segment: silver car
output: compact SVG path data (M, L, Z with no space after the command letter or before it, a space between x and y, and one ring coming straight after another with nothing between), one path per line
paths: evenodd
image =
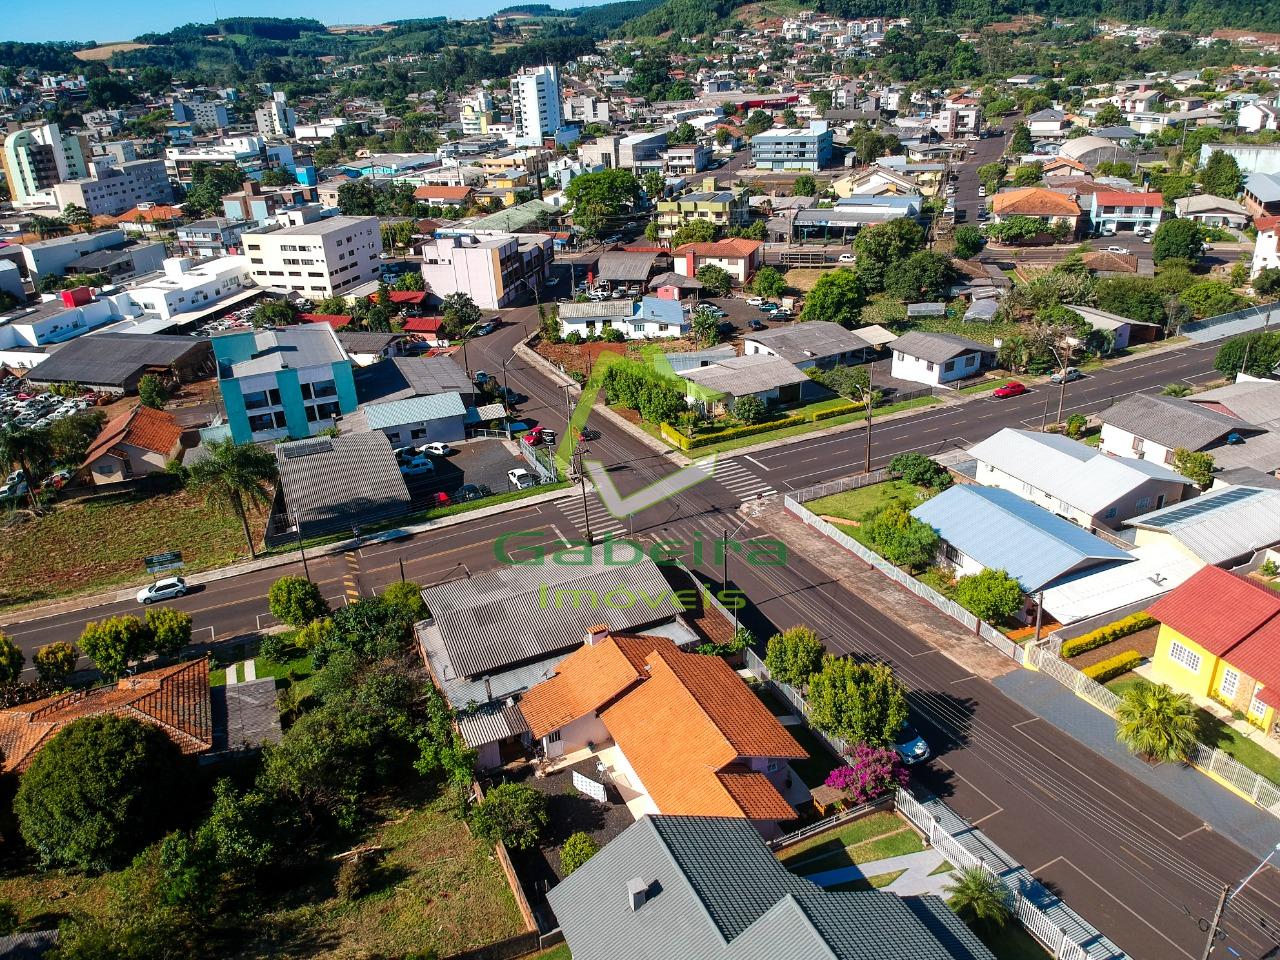
M188 590L187 585L182 577L172 577L159 580L139 591L137 595L137 601L145 605L158 601L184 596Z
M929 746L910 723L905 722L899 732L894 743L893 748L903 763L909 766L926 761L931 755Z

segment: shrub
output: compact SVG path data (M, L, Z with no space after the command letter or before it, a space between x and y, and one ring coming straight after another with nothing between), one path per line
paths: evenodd
M378 864L375 856L371 854L362 854L345 860L340 866L335 884L338 895L344 901L356 900L369 893L375 887Z
M790 629L775 635L768 640L764 662L772 678L801 690L809 681L810 677L821 669L825 648L816 632L806 626L796 626Z
M945 476L949 482L951 476L946 469L925 455L918 453L906 453L894 456L889 463L889 469L899 474L903 480L916 486L937 487L945 485L941 478Z
M25 657L14 641L6 634L0 633L0 684L16 683L21 675L25 662Z
M835 768L826 779L825 784L835 789L847 791L854 802L858 804L870 802L901 786L906 786L909 776L896 752L891 747L874 747L860 742L847 752L849 765Z
M328 604L316 584L303 576L287 575L275 580L269 591L269 608L273 616L290 626L301 627L329 613Z
M383 592L383 601L401 607L412 619L415 623L426 618L428 614L427 607L421 595L422 585L408 581L401 581L390 584Z
M1104 683L1130 671L1143 662L1145 658L1136 651L1129 650L1115 656L1099 662L1083 670L1084 675L1099 683Z
M1259 568L1259 573L1266 577L1275 577L1280 570L1275 560L1269 558L1263 562Z
M561 847L560 853L562 870L566 876L577 870L599 851L599 846L589 834L579 831L569 836Z
M1115 622L1104 626L1081 636L1067 640L1062 644L1060 655L1064 660L1097 648L1152 626L1157 622L1145 612L1138 612Z
M1004 570L988 569L977 574L962 576L957 580L954 592L954 600L981 620L991 623L999 623L1012 617L1022 606L1023 591L1019 583Z
M192 632L192 617L187 613L172 607L155 607L147 611L145 617L145 625L149 635L149 646L155 653L163 655L173 655L191 642Z
M34 665L40 680L54 688L61 688L75 668L79 653L75 646L64 641L59 641L40 648L34 655Z
M293 658L298 646L298 637L302 630L297 631L286 631L264 634L259 641L258 656L279 663L283 663Z
M509 848L523 850L536 846L548 821L545 796L531 787L518 783L504 783L492 788L472 815L472 826L477 835L492 842L500 841Z
M79 640L80 649L93 660L98 669L109 679L117 678L127 670L130 663L139 659L147 652L150 638L146 627L142 620L135 616L126 615L86 623Z
M1082 414L1071 414L1066 421L1066 435L1074 439L1078 438L1085 430L1087 426L1087 417Z

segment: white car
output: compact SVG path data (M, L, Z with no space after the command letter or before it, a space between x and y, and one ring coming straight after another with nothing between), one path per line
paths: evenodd
M1128 248L1116 245L1110 245L1104 251L1110 254L1121 255L1127 255L1131 252Z
M517 468L508 471L507 475L509 483L517 490L533 487L537 484L537 480L531 472L523 468Z
M435 465L426 455L421 455L409 461L401 464L399 468L403 476L417 476L434 473L435 469Z
M838 256L838 263L847 264L854 263L856 259L854 255L850 253L844 253Z
M764 298L757 296L748 297L746 301L749 306L760 307L764 302Z
M189 591L183 577L171 577L159 580L139 591L136 597L138 602L147 605L160 600L165 600L183 596Z
M443 442L430 442L417 448L419 453L433 456L446 457L456 452L454 448Z

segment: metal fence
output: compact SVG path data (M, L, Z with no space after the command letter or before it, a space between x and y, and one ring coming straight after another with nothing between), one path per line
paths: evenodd
M801 693L787 683L771 679L768 669L760 658L748 647L744 652L744 665L748 671L788 704L796 715L809 720L809 709L806 701ZM844 758L851 745L842 739L828 734L810 724L810 728L814 734L823 740L838 757Z
M558 474L552 456L546 452L546 447L535 447L520 441L516 445L524 459L533 469L540 479L540 483L552 483L558 481Z
M806 826L789 834L767 841L767 845L776 852L810 837L824 832L842 824L876 811L892 807L895 801L891 794L881 798L841 812Z
M1188 322L1179 326L1178 333L1198 342L1210 342L1243 333L1266 328L1273 324L1280 324L1280 302L1272 302L1201 320Z
M898 478L899 474L884 467L870 472L849 476L818 484L793 492L790 496L799 503L802 503Z
M1022 648L955 602L901 570L831 524L821 519L790 494L784 501L787 509L807 524L849 551L885 576L902 586L980 637L1016 662L1023 663Z
M1195 766L1216 776L1230 784L1253 803L1280 818L1280 786L1252 770L1221 750L1197 742L1189 761ZM1110 690L1069 665L1044 646L1029 646L1025 652L1027 663L1054 679L1077 695L1113 716L1120 703L1120 698Z

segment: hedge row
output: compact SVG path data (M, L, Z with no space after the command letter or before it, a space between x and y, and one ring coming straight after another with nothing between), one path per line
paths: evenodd
M1066 641L1062 645L1060 656L1064 659L1068 659L1155 625L1157 621L1145 612L1138 612L1086 634Z
M1133 669L1146 659L1136 651L1128 650L1118 655L1099 662L1083 670L1084 675L1099 683L1104 683Z
M659 429L665 439L684 450L710 445L734 438L756 435L807 422L804 418L788 417L783 419L722 429L699 434L693 438L687 437L669 424L663 423Z

